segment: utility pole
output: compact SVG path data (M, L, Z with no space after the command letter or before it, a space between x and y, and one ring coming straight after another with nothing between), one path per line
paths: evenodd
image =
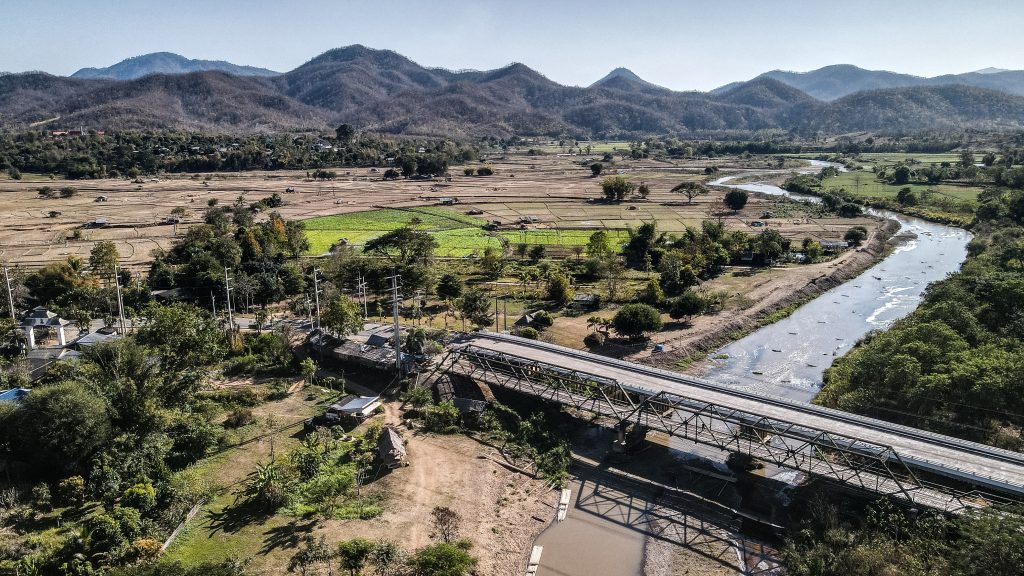
M505 332L509 331L508 330L507 321L508 317L507 312L507 296L503 298L503 327Z
M119 279L119 271L116 263L115 262L114 271L114 277L119 318L120 328L120 332L122 335L126 333L126 322L124 316L124 312L122 294Z
M392 285L391 290L393 314L394 346L396 354L396 366L399 378L402 378L403 367L401 359L400 315L400 309L401 295L398 290L400 276L396 271L394 275L389 277Z
M320 272L319 268L313 267L314 294L316 311L316 329L321 331L321 320L319 293L321 292L318 286L318 276Z
M313 327L312 308L311 303L309 297L305 295L305 300L310 329L311 331Z
M357 278L357 292L361 300L363 311L363 319L364 325L368 320L367 297L366 291L367 284L361 274Z
M12 320L17 321L15 311L15 305L13 299L13 293L12 284L10 278L8 266L4 266L3 271L4 271L5 285L7 290L9 309Z
M498 298L496 295L494 300L495 314L495 332L500 334L499 319L499 309Z
M419 326L420 324L421 310L420 306L423 290L417 290L415 294L415 317L416 325Z
M230 281L232 280L228 275L228 268L225 266L224 271L226 298L227 314L228 318L229 330L234 330L231 300L231 290Z

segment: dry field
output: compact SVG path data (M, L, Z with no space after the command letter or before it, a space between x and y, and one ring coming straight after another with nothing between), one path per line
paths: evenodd
M115 241L124 266L138 270L146 268L155 249L167 249L187 226L201 222L209 200L216 199L222 205L231 205L241 195L248 204L278 192L285 198L280 213L289 220L379 209L435 205L439 196L459 197L458 211L481 210L479 218L501 221L509 242L545 243L557 253L559 245L579 244L579 237L597 228L622 229L655 219L663 232L679 232L708 218L722 218L730 228L758 232L747 225L768 209L778 216L768 224L798 241L804 237L839 238L853 222L822 217L797 209L781 208L778 199L753 199L740 214L723 209L720 190L696 199L692 204L667 190L684 179L702 180L705 162L620 161L606 167L605 175L620 172L634 182L646 181L654 190L646 200L637 199L613 205L591 202L600 195L600 179L591 178L589 169L574 163L578 158L551 156L511 156L504 160L490 162L496 173L490 177L466 177L454 166L451 181L384 181L379 174L365 168L339 170L339 179L328 182L307 181L305 171L217 173L206 183L204 174L170 175L136 184L126 180L47 181L31 178L24 181L0 180L0 214L7 224L0 230L0 261L32 268L73 255L84 258L97 240ZM77 188L78 194L71 198L42 199L36 191L44 185L58 189L67 185ZM179 226L162 223L175 207L185 207L186 215ZM524 233L514 224L522 216L536 216L540 221ZM723 172L752 167L750 161L732 163L719 159ZM105 218L106 228L89 228L88 223ZM61 212L57 217L48 217L51 211ZM81 239L71 238L80 229ZM107 202L94 201L104 195ZM290 186L296 193L284 193Z

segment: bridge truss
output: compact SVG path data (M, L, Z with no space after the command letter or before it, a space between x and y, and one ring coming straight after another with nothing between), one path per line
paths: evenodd
M967 492L924 482L892 447L808 426L800 422L769 417L674 394L631 385L605 377L471 345L451 348L438 367L439 372L458 374L494 386L499 386L613 420L620 431L634 426L639 431L653 430L700 444L748 455L763 461L873 493L902 499L912 504L953 512L990 504L979 492Z

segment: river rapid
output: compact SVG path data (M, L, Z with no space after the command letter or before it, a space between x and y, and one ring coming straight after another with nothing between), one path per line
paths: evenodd
M710 357L717 358L703 376L709 380L776 396L808 401L820 390L824 371L869 331L885 329L895 321L911 313L919 304L928 285L959 269L966 256L970 233L962 229L913 218L889 211L872 209L869 214L897 221L901 226L896 235L902 239L889 255L854 279L826 292L802 306L786 319L764 327L716 351ZM718 179L710 184L765 194L786 196L801 201L820 202L820 198L790 193L771 184L761 182L733 185L728 184L735 176ZM840 166L812 160L812 167L816 169L827 165Z

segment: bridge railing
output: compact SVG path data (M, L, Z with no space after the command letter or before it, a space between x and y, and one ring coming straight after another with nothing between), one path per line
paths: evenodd
M613 379L471 345L452 349L438 368L612 419L621 427L635 426L728 451L746 454L761 460L871 492L901 498L915 504L950 511L981 505L978 497L964 498L957 491L923 483L892 447L862 439L814 428L801 423L772 418L662 391L647 390L635 385L625 385Z

